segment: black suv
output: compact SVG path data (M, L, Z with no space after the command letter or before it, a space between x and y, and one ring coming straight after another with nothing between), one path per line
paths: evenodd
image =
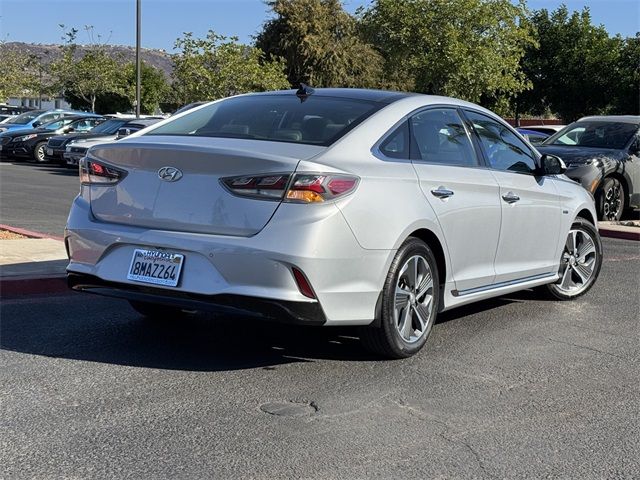
M566 175L581 184L594 195L600 220L618 221L621 217L625 208L640 208L640 116L594 116L583 118L571 124L547 139L536 148L542 153L557 155L563 159L567 166Z

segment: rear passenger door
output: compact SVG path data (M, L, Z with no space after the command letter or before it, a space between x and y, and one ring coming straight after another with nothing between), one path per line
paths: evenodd
M498 185L495 178L476 154L471 136L456 108L437 107L424 110L412 116L409 121L412 139L411 152L412 162L417 173L424 198L436 212L448 249L457 290L462 291L492 284L495 276L494 259L499 238L501 210Z
M562 213L558 194L552 176L537 176L537 162L536 155L528 145L524 142L507 126L485 114L465 109L464 113L469 120L480 142L485 159L500 187L499 199L502 210L502 219L499 244L495 261L496 278L495 283L526 279L530 277L557 272L559 260L556 256L559 239Z

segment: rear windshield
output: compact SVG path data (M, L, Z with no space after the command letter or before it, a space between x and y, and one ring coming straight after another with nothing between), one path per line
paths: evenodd
M230 98L205 107L169 122L151 131L146 135L172 135L239 138L309 144L326 146L331 144L384 105L376 102L351 99L311 95L303 101L292 94L284 95L255 95Z
M581 121L570 125L545 141L543 145L555 145L574 146L598 148L619 149L623 149L630 142L632 137L638 130L638 125L620 122L586 121Z
M40 115L45 111L40 110L38 111L32 111L26 112L15 117L7 121L6 124L26 124L36 119Z
M115 134L121 126L131 120L129 119L110 119L106 121L95 127L91 131L91 133L106 134Z

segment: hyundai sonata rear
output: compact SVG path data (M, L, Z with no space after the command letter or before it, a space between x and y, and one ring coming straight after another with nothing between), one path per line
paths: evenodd
M70 257L68 275L71 288L126 299L143 315L177 316L185 310L208 309L261 316L267 319L313 325L362 325L364 342L374 350L391 357L407 357L421 349L440 310L524 288L553 284L556 297L567 298L585 293L595 281L602 257L597 231L587 220L594 213L592 199L579 187L562 178L561 160L552 158L545 161L502 121L480 107L452 99L368 90L334 89L313 90L303 87L299 90L238 96L200 106L118 142L93 146L80 164L81 190L70 211L65 238ZM514 231L535 244L535 250L519 263L513 260ZM493 142L483 151L481 135ZM521 231L525 216L530 234ZM506 131L488 135L495 127Z

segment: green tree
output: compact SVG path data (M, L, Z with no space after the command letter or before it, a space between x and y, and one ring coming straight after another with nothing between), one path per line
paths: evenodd
M620 114L627 114L640 115L640 32L634 37L625 38L621 47L616 76L617 84L614 95L613 109L611 113Z
M276 16L265 23L256 40L256 46L266 52L269 58L284 58L287 66L287 77L292 86L304 82L316 87L374 87L382 85L381 77L383 60L372 46L362 41L358 34L356 20L343 9L342 3L338 0L273 0L266 2Z
M76 41L77 29L72 29L64 33L66 40L62 48L62 57L51 64L51 70L57 81L60 88L68 98L78 98L84 101L91 111L95 111L96 101L99 96L111 93L121 93L122 87L122 75L120 63L107 52L106 45L98 42L92 42L85 53L79 58ZM84 28L93 40L93 27L88 26Z
M406 84L408 88L424 93L447 95L504 108L509 97L528 88L529 84L521 69L520 62L526 47L535 43L531 30L522 21L527 12L523 3L515 5L508 0L375 0L369 8L359 12L362 32L366 39L375 46L385 59L385 76L391 83Z
M284 63L279 60L265 60L263 52L259 49L238 43L237 37L225 37L210 30L204 39L196 38L189 32L175 41L175 48L181 51L173 56L173 94L180 104L206 100L211 100L241 93L288 88L289 85L284 74Z
M164 101L169 91L169 86L163 73L158 69L141 61L141 113L146 114L154 114L158 109L160 103ZM136 66L134 62L129 62L123 67L124 80L123 91L125 96L128 100L131 108L135 107L136 95Z
M4 101L11 96L21 96L38 92L39 77L38 72L39 65L36 58L27 54L23 53L4 42L0 42L0 101Z
M566 6L562 5L556 10L550 13L545 9L534 12L529 21L536 31L539 46L528 48L522 63L523 69L532 82L533 89L521 95L517 100L519 110L536 114L551 110L567 122L589 114L606 113L619 86L620 79L616 73L619 61L622 41L619 37L611 38L603 26L593 26L589 9L585 7L582 11L570 14Z

